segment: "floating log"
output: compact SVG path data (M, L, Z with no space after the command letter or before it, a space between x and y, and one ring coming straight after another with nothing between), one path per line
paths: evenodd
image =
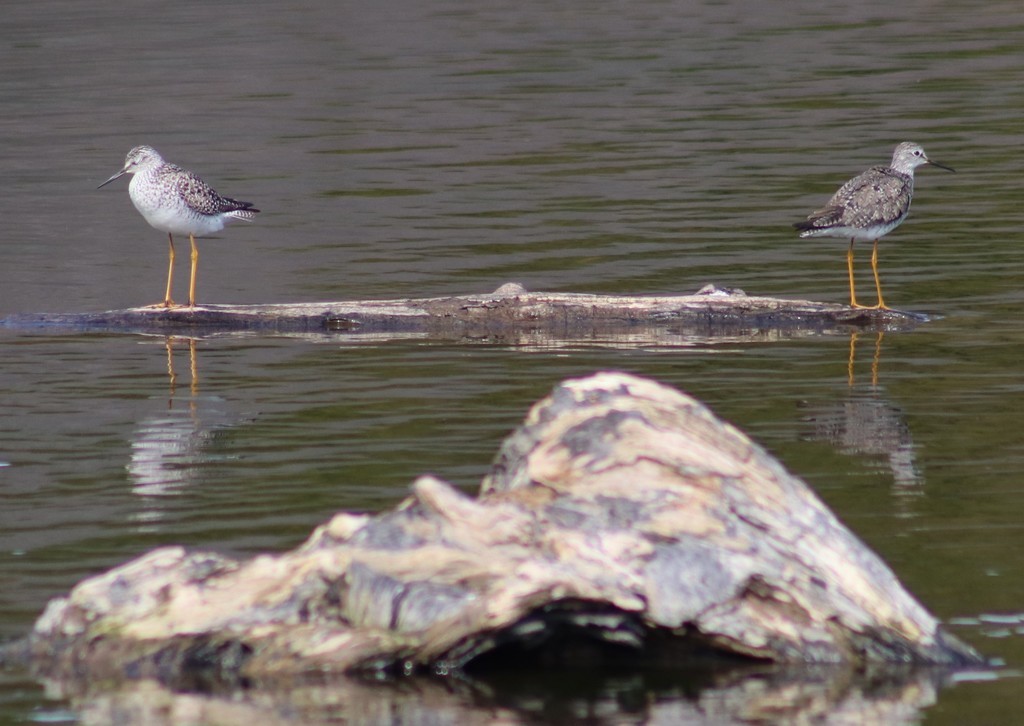
M939 622L902 587L893 572L829 511L810 489L744 435L681 392L645 379L616 372L564 382L529 412L524 424L505 441L476 499L429 475L414 481L411 495L392 511L375 515L337 514L294 551L240 561L220 555L167 546L77 585L68 596L51 601L24 642L8 651L24 653L36 674L52 683L73 684L153 679L172 689L199 690L257 684L267 687L327 674L449 672L533 659L575 666L609 662L680 667L725 657L753 663L828 664L864 669L875 663L953 667L983 664L980 655L941 629Z
M553 337L572 338L647 328L673 335L730 336L777 331L793 334L830 333L864 328L878 330L909 329L930 318L926 315L892 310L855 309L845 305L809 301L750 296L739 290L721 289L709 284L695 294L678 296L626 296L567 293L530 293L516 283L505 284L489 295L468 295L436 298L289 304L183 306L174 308L145 307L94 313L48 313L11 315L0 322L5 328L93 330L184 335L201 335L249 331L362 335L422 334L437 338L503 336L533 331Z

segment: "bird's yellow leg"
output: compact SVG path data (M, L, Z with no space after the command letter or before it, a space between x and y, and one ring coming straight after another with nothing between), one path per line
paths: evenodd
M848 264L848 269L850 292L850 305L854 308L861 308L866 306L859 305L856 300L855 293L854 268L854 250L853 252L854 239L851 238L847 256Z
M199 255L194 236L190 233L191 253L191 268L189 294L189 307L195 307L195 302L196 274Z
M878 250L878 240L874 240L873 253L872 252L871 262L876 288L878 303L875 307L877 309L887 310L891 309L885 303L882 294L877 264Z
M168 232L169 246L169 259L167 281L164 302L154 304L148 307L157 307L170 308L174 307L174 303L171 297L172 286L175 257L175 250L173 242L173 235Z

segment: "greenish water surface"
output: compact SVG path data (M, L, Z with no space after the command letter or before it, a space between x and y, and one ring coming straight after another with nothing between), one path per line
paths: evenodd
M1018 84L1024 13L1009 4L867 2L841 8L815 3L511 3L206 3L97 8L69 2L12 4L0 29L3 240L0 313L113 309L161 299L167 241L131 208L124 184L95 190L136 143L148 143L230 195L258 203L260 219L201 243L199 300L233 303L385 298L485 292L514 279L530 289L639 294L692 292L709 282L765 295L846 301L845 242L798 239L791 226L862 169L887 161L896 142L914 139L957 174L920 169L911 219L881 243L881 272L889 304L940 316L910 332L745 341L635 340L440 341L420 338L349 341L324 338L227 337L198 340L193 361L186 343L145 336L0 331L0 638L24 634L49 600L80 580L162 544L178 543L241 555L291 548L336 510L379 511L400 501L415 475L430 472L473 491L501 442L536 400L565 378L613 368L650 376L695 395L762 444L813 487L952 631L1006 666L984 678L966 677L909 721L1007 723L1016 716L1024 637L1024 405L1019 121L1024 98ZM11 722L59 718L67 707L21 673L0 680L0 709ZM867 246L857 249L860 291L871 299Z

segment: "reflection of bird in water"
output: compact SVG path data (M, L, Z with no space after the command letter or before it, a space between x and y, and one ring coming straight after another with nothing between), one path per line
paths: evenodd
M225 401L218 396L193 398L186 408L166 410L143 419L136 427L131 440L131 453L127 469L132 481L132 492L146 497L176 495L195 478L196 472L203 464L216 460L217 456L209 451L221 432L236 423L225 408Z
M851 336L847 394L844 400L831 404L812 407L805 419L814 422L814 431L809 438L828 442L843 454L878 456L885 457L896 486L913 487L924 483L916 462L916 448L902 409L883 398L883 390L878 384L878 369L884 332L878 333L871 365L871 385L857 386L854 380L854 364L858 333L854 332Z
M903 488L923 484L916 462L916 448L902 410L880 397L877 390L851 389L844 400L833 405L812 409L807 418L814 423L813 439L828 442L845 455L864 455L885 457L895 483Z
M165 342L167 353L167 370L171 386L170 400L161 406L161 410L144 418L137 426L131 440L131 453L127 468L132 484L132 492L146 498L177 495L197 478L197 472L205 465L220 458L214 450L218 439L224 431L238 424L239 417L228 412L225 399L215 396L199 396L196 340L188 339L190 382L188 398L184 405L175 408L176 380L173 355L174 337L168 337ZM148 509L137 516L142 521L152 521L160 518L163 514L151 503Z
M878 301L874 309L889 309L883 299L877 268L878 240L901 224L909 213L914 187L914 170L919 166L928 164L951 171L955 170L928 159L922 147L912 142L903 142L896 146L889 167L876 166L851 179L836 192L825 206L794 225L800 232L800 237L828 237L850 239L847 257L851 306L857 308L869 307L856 303L853 264L853 245L855 240L873 241L872 265Z

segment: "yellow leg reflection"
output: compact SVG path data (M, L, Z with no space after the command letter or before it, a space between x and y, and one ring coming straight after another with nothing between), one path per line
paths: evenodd
M916 457L917 449L905 415L900 407L891 400L880 380L881 355L885 332L860 330L850 334L847 367L848 387L839 400L813 407L813 413L807 418L815 423L812 438L828 442L843 454L869 459L866 465L867 470L889 471L898 494L920 494L925 481ZM861 337L875 338L870 357L871 383L857 381L857 347Z
M188 338L189 351L190 390L192 394L198 393L199 388L198 383L197 344L197 340L193 338ZM178 377L175 371L174 365L173 352L175 339L172 335L165 340L165 345L167 353L167 368L169 379L171 400L169 406L173 401Z
M877 335L874 354L872 362L872 378L871 383L872 387L878 387L879 369L884 331L879 331Z
M855 331L851 333L849 349L848 364L848 386L852 387L855 381L854 370L856 348L856 344L859 336L858 332Z
M198 356L198 340L189 337L162 336L166 354L166 362L170 393L166 399L158 395L153 402L153 409L139 418L130 435L131 452L127 467L133 493L140 497L138 511L131 517L140 532L159 531L167 512L167 497L182 493L192 484L202 479L202 465L213 457L209 452L211 432L235 423L222 408L223 400L215 396L202 397L199 393ZM191 375L190 395L176 390L183 375ZM186 341L189 355L188 373L179 374L175 368L183 369L182 350Z
M191 378L190 389L191 394L196 394L199 388L198 383L197 346L197 340L193 338L189 338L190 374ZM880 353L880 337L876 353L876 364L877 358Z
M177 381L177 376L174 369L173 354L173 337L169 337L165 339L165 344L167 355L167 370L170 382L170 394L173 399Z
M875 343L875 347L871 367L871 387L878 387L880 361L881 357L882 343L884 336L884 331L878 331ZM848 365L848 385L853 388L855 381L855 369L856 347L859 335L858 331L851 333L849 350Z

